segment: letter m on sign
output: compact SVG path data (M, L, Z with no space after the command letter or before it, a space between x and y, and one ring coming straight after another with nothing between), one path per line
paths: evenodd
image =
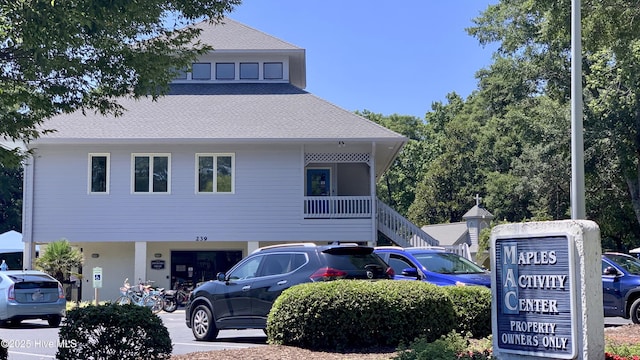
M518 259L517 242L506 242L501 244L500 250L501 254L500 269L501 267L501 283L502 289L501 310L503 314L518 314L518 288L517 284L518 272Z

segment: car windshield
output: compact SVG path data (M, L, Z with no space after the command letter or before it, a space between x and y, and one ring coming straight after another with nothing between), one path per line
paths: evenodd
M424 253L414 254L414 257L429 271L444 274L469 274L484 273L485 271L480 267L467 259L452 253L443 252L441 253L433 252L435 253Z
M611 261L615 263L619 266L624 269L628 272L632 274L640 275L640 260L630 256L622 254L606 254L606 257Z

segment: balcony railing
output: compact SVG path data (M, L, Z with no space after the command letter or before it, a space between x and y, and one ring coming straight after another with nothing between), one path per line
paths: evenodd
M304 196L304 218L371 218L372 214L372 200L371 196Z

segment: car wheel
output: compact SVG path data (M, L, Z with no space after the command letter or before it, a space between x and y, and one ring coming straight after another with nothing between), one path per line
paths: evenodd
M217 337L219 330L217 329L211 312L207 306L201 304L196 307L192 313L191 318L191 326L193 334L196 340L205 341L209 341L213 340Z
M640 298L637 298L633 303L630 310L630 317L633 323L638 324L640 324Z
M47 321L50 327L54 327L54 328L59 326L61 322L62 317L59 315L51 315L47 317Z

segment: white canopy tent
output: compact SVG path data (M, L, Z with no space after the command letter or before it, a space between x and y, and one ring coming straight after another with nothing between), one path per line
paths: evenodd
M634 254L640 254L640 247L636 248L635 248L629 251L629 253Z
M19 252L24 251L24 244L22 240L22 234L13 230L11 230L4 233L0 234L0 253Z

